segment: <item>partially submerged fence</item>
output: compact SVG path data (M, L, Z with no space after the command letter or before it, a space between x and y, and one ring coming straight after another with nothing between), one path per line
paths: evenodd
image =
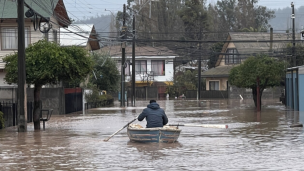
M205 91L201 91L201 96L200 98L204 99L204 98L208 99L217 98L215 99L224 98L228 98L228 91L224 91L212 90L203 90ZM196 99L197 97L197 90L188 90L185 95L187 99Z
M85 107L86 111L88 109L100 107L110 106L114 104L114 99L110 99L106 100L97 102L91 102L85 103Z
M15 126L18 125L18 110L17 103L16 103L9 101L2 101L4 102L0 102L0 112L1 110L4 115L5 125L5 127ZM27 123L33 122L33 102L27 102Z

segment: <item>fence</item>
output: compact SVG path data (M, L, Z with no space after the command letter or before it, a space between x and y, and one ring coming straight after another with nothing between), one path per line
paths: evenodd
M159 94L158 93L158 87L136 87L135 91L135 95L136 99L158 99ZM132 89L130 88L128 88L128 98L130 98L132 93Z
M228 91L221 91L213 90L210 90L206 91L201 91L201 98L207 98L205 99L216 98L228 98ZM187 99L196 99L197 97L197 90L187 90L185 95Z
M80 88L67 88L63 91L65 92L65 112L66 114L79 111L82 111L82 102L83 104L82 89Z
M85 107L86 111L88 109L94 108L101 107L109 106L114 104L114 99L108 99L110 100L106 100L98 102L93 102L85 103Z
M9 102L0 102L0 112L1 110L4 115L5 125L5 127L15 126L18 125L18 118L17 103ZM34 107L33 106L33 102L27 102L27 123L33 122L33 111Z

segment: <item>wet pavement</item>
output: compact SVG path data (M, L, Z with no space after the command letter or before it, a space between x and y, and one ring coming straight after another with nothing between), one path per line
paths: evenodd
M290 128L289 126L294 123L304 123L304 114L288 110L276 100L263 100L262 112L256 113L252 99L244 100L223 100L163 100L157 102L164 108L169 119L169 124L226 124L230 127L226 129L190 127L180 127L182 131L177 143L168 144L162 143L138 143L130 142L125 129L113 137L107 142L102 141L111 135L137 116L143 109L149 101L136 101L136 107L120 108L117 102L114 107L93 109L88 111L84 114L53 115L50 121L46 122L46 131L34 131L33 124L28 124L28 132L18 134L16 126L0 130L0 170L134 170L244 170L303 170L304 152L304 136L302 127ZM145 126L145 121L136 123Z

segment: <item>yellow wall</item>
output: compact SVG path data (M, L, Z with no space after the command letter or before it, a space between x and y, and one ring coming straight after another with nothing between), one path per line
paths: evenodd
M221 61L219 66L225 66L225 55L223 55L223 57ZM229 43L227 49L230 48L235 48L235 47L234 43ZM227 51L223 52L223 53L227 53L225 52Z
M227 90L227 84L228 78L206 78L206 90L209 90L209 81L219 81L219 90Z

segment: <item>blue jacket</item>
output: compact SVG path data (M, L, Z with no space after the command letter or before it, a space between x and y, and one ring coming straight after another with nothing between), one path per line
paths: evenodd
M144 109L142 113L138 116L138 120L141 121L145 118L146 118L147 123L146 127L149 128L158 127L162 127L168 123L168 119L163 109L161 109L157 103L153 102L146 106L148 107Z

